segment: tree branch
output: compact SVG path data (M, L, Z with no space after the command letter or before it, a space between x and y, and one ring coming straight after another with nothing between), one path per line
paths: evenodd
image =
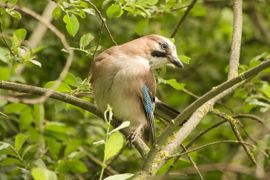
M174 148L185 139L192 129L193 129L197 126L192 123L194 123L194 115L191 114L195 111L204 112L201 114L205 115L211 108L213 104L212 103L201 106L214 98L215 102L217 96L223 95L224 91L228 91L225 95L229 92L231 92L232 88L236 85L249 78L256 75L265 69L270 67L270 57L268 60L230 80L229 80L214 88L210 91L195 101L190 105L174 120L174 124L169 126L162 134L159 139L157 144L150 152L147 160L144 166L144 171L138 176L144 176L146 177L150 175L154 175L160 167L164 164L166 156L168 156L174 152ZM178 129L178 125L182 122L186 120L188 117L189 119L177 133L178 134L174 134ZM196 121L197 120L201 119L196 117ZM192 115L191 117L189 118L190 115ZM200 108L198 107L203 106Z
M230 79L229 80L214 88L210 91L195 101L190 105L179 115L174 119L175 124L168 127L161 135L157 144L150 152L147 160L144 165L143 171L139 174L137 174L137 178L140 179L155 175L160 167L166 162L166 157L174 153L178 147L199 123L202 118L212 109L216 101L217 101L233 91L236 87L240 86L243 81L249 78L258 73L264 69L270 66L270 58L267 61L256 67L236 77L229 75ZM230 72L229 74L238 74L238 64L240 52L240 46L236 49L231 48L232 52L231 51L230 61L235 62L230 64L235 66ZM242 9L238 9L242 7L242 0L235 0L234 20L241 20L241 18L235 16L241 15ZM241 44L241 39L242 38L232 38L232 44ZM242 32L242 30L235 30L235 28L242 28L242 25L235 25L233 31L236 32ZM179 125L186 120L188 119L186 123L179 129ZM265 63L266 67L260 70L259 66L263 65ZM238 21L238 23L242 23L242 21ZM234 42L239 40L240 42Z
M230 59L229 68L228 79L230 79L237 76L238 72L239 59L240 55L241 42L242 32L243 15L242 14L242 0L235 0L234 3L234 11L233 30L232 41L231 48Z
M49 98L54 91L60 84L65 77L72 63L74 54L72 49L71 49L69 44L66 39L64 34L60 31L53 25L48 21L38 14L32 10L28 8L14 5L10 4L6 4L0 3L0 6L4 7L13 8L31 16L32 17L46 26L50 31L56 35L56 36L61 42L66 50L68 54L68 56L65 64L59 76L55 82L52 86L50 90L46 91L41 97L34 99L25 99L24 101L30 104L44 103L45 102L47 98Z
M180 19L177 24L173 32L170 37L173 38L176 34L182 24L191 10L195 4L196 4L197 0L193 0L189 6L188 7L184 14Z
M111 39L115 46L116 44L117 46L117 43L114 39L111 32L108 27L107 22L106 24L106 19L103 17L101 13L95 5L96 4L94 4L89 0L86 1L94 8L103 24L104 24L105 28L109 35Z
M103 113L98 110L94 105L86 101L67 94L52 91L52 93L50 97L51 98L64 102L74 105L90 112L103 119L104 118ZM3 89L10 90L27 93L30 94L38 95L42 95L46 93L51 90L34 86L16 83L11 82L3 81L0 80L0 88ZM143 157L147 157L146 156L149 151L149 147L145 144L143 140L139 138L138 137L134 143L135 148L139 151L142 156ZM127 129L123 129L122 133L127 137L128 136L130 131ZM24 98L20 99L16 99L21 102L26 103ZM114 122L119 122L118 120L114 119ZM1 100L1 95L0 98Z

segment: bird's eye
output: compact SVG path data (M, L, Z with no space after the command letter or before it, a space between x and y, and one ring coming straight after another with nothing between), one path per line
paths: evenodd
M160 43L160 45L161 49L166 50L168 48L168 44L166 43Z

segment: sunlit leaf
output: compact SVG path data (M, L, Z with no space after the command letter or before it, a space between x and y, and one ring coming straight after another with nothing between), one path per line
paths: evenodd
M5 142L0 142L0 151L4 149L9 148L11 145Z
M39 67L43 66L42 65L39 61L33 59L28 61L35 65Z
M14 35L14 36L18 41L22 41L25 40L25 39L27 32L24 28L19 29L15 30Z
M105 180L124 180L129 179L135 175L130 173L129 173L125 173L123 174L119 174L110 176L104 179Z
M106 11L107 16L111 18L114 17L120 17L123 13L123 11L120 5L118 4L112 4Z
M88 45L89 45L89 44L94 38L94 37L91 33L87 33L83 35L80 39L80 48L83 49Z
M130 121L124 121L121 125L111 131L110 134L114 133L115 132L130 126Z
M270 100L270 85L266 82L264 83L263 83L262 87L260 89L261 93L262 91Z
M19 134L16 135L15 140L15 149L18 151L20 151L21 148L27 139L29 137L27 135L19 133Z
M31 171L32 176L34 179L35 180L57 180L57 178L56 174L52 171L49 170L45 168L41 168L37 167L39 168L33 168Z
M29 107L24 107L26 108L22 109L20 116L20 127L21 129L25 129L28 128L33 121L33 112L31 108Z
M64 82L60 83L61 84L57 87L56 91L61 92L70 92L71 90L70 86ZM45 86L45 88L49 88L53 87L53 86L55 82L56 81L49 81L51 82L47 82Z
M184 83L180 83L175 80L177 79L170 79L165 82L172 87L177 90L183 90L185 86L185 84Z
M138 35L144 35L146 31L148 28L149 23L149 19L143 19L141 20L136 24L135 31Z
M108 139L105 144L104 156L104 160L106 161L113 157L120 151L123 146L124 141L124 137L122 135L118 130L117 132L113 133Z
M179 57L180 61L181 61L186 64L189 64L190 62L190 60L191 58L187 56L183 55L179 55Z
M76 16L72 14L71 16L67 15L64 16L63 21L65 22L66 26L66 28L69 34L74 37L77 33L79 29L79 25L80 25Z
M13 103L6 105L4 108L4 112L7 113L13 113L20 114L23 109L29 106L26 105L21 103Z
M14 10L15 9L6 8L6 12L11 16L17 19L21 19L22 16L21 15L18 11Z
M57 6L57 8L56 6L52 13L53 17L55 20L59 18L60 17L62 12L60 7Z

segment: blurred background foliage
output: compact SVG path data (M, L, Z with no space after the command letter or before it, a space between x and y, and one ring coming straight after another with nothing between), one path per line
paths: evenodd
M114 45L103 24L95 8L101 12L115 41L120 44L141 36L154 33L169 37L173 31L179 19L190 5L191 0L108 0L102 1L66 0L46 1L24 0L1 0L0 80L24 83L42 87L51 87L53 83L58 77L66 61L67 54L61 43L51 31L47 30L39 42L30 41L33 34L37 29L39 22L32 17L20 11L21 7L26 7L41 15L49 2L54 4L51 21L66 37L75 53L72 65L68 74L57 90L63 92L81 97L92 102L90 86L87 79L94 55L109 47ZM41 179L45 177L51 179L99 179L104 152L104 146L94 143L105 139L108 125L104 121L92 114L69 104L50 99L44 104L29 105L0 99L0 179ZM179 55L185 60L185 68L180 70L169 67L164 68L157 72L159 79L158 98L180 111L196 99L192 94L200 96L227 79L227 74L233 21L232 0L199 0L195 5L173 39L177 47ZM246 0L243 5L244 18L241 55L239 72L242 72L260 63L269 54L270 38L270 6L269 1L255 0ZM221 110L232 115L244 113L250 113L269 120L268 113L270 101L269 69L258 76L221 101L216 107ZM199 165L218 163L228 163L238 151L240 145L234 144L221 144L191 154L192 158ZM143 161L136 149L125 146L120 155L110 161L110 166L105 171L105 176L117 173L135 173L142 167ZM229 125L225 124L204 135L194 146L218 140L235 139ZM255 143L260 143L260 136L254 134L255 130L262 131L262 126L253 121L241 121L245 131L241 129L244 138L254 138ZM219 121L219 118L210 113L203 119L198 127L186 141L187 142L202 130ZM175 165L173 171L181 173L181 169L192 166L186 157L182 157ZM217 169L212 172L203 172L205 179L221 179L225 172ZM29 97L29 95L5 90L0 90L1 95L21 97ZM175 179L199 179L196 174L175 177ZM237 176L242 179L254 179L254 175L242 173ZM166 172L172 162L171 160L160 170L160 174ZM157 120L159 134L166 127ZM250 159L245 159L243 164L247 167L251 165ZM269 168L269 160L264 165ZM4 6L9 2L11 6ZM266 139L268 146L270 141Z

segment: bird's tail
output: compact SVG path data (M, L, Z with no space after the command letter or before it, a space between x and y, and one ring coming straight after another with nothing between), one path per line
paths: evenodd
M156 103L155 114L156 115L169 122L171 122L171 120L177 117L180 113L180 112L173 108L156 98L155 105Z

